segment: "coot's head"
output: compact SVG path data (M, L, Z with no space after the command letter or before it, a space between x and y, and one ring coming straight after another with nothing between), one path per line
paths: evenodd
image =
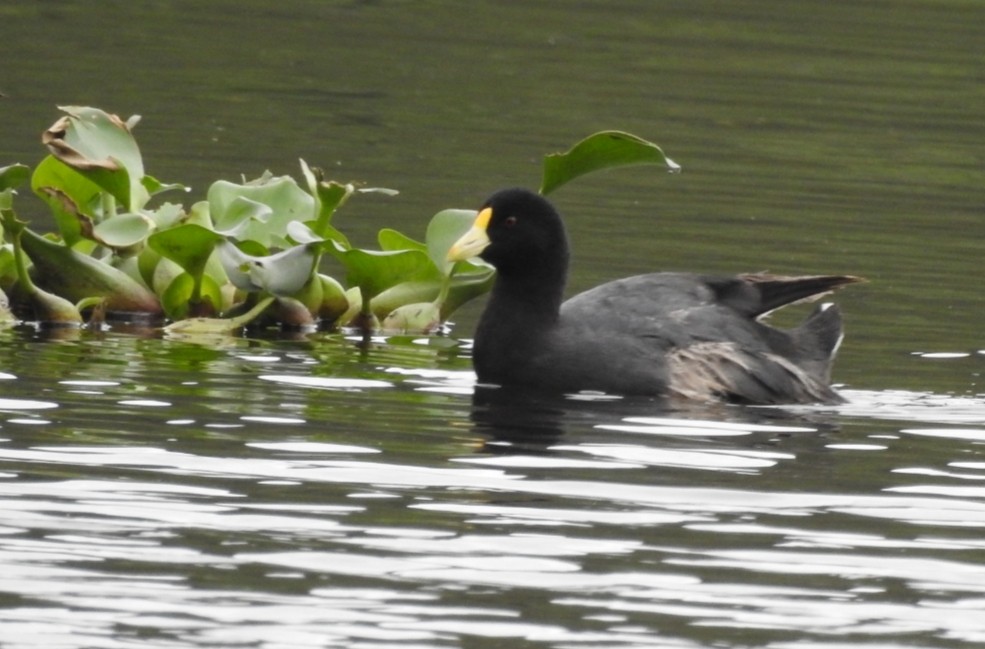
M449 260L462 260L477 256L496 267L500 274L536 274L539 269L547 269L564 274L567 268L568 245L564 226L560 217L552 205L540 195L527 189L512 188L497 191L483 204L471 229L453 245L448 254Z

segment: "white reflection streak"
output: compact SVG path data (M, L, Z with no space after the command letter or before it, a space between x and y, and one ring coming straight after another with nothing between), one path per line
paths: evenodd
M631 461L645 465L675 466L709 470L750 470L770 467L775 465L777 459L794 459L791 454L768 451L724 450L711 449L703 450L690 449L678 450L629 445L582 444L575 446L558 445L551 449L561 451L575 451L622 461Z
M822 509L869 517L886 518L913 523L931 523L985 527L985 503L944 498L914 497L891 494L871 496L813 493L785 493L732 489L650 485L576 480L527 480L521 475L495 469L419 467L388 463L347 460L208 457L153 448L70 446L19 450L0 447L0 459L86 466L125 466L144 471L157 471L182 475L221 476L249 479L280 479L402 488L438 488L533 494L661 507L668 510L699 513L734 512L749 514L810 515Z
M12 399L0 398L0 411L4 410L15 411L27 410L50 409L59 407L57 403L36 400L16 399Z
M385 381L367 379L336 377L321 377L290 375L261 375L257 378L262 380L302 387L336 390L360 390L365 389L394 387L393 383Z

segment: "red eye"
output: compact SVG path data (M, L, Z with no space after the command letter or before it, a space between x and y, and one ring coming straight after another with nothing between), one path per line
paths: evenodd
M510 228L516 225L518 219L514 216L510 216L504 219L504 223L505 227Z

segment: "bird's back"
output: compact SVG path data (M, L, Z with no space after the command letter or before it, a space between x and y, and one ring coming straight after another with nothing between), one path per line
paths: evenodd
M575 296L561 306L562 323L597 332L600 345L611 345L613 339L629 338L642 344L643 360L659 367L666 384L662 390L685 397L759 403L772 403L840 400L836 393L828 386L832 361L842 335L840 312L832 304L817 310L798 328L786 331L761 323L758 318L787 304L814 298L858 279L850 276L820 276L788 277L760 274L729 277L716 277L679 273L657 273L616 280ZM612 373L600 366L599 373Z

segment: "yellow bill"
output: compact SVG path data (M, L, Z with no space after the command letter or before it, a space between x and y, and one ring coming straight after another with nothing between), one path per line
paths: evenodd
M447 261L463 261L478 256L490 243L487 231L488 225L492 215L492 208L488 207L480 211L470 229L452 245L447 254Z

